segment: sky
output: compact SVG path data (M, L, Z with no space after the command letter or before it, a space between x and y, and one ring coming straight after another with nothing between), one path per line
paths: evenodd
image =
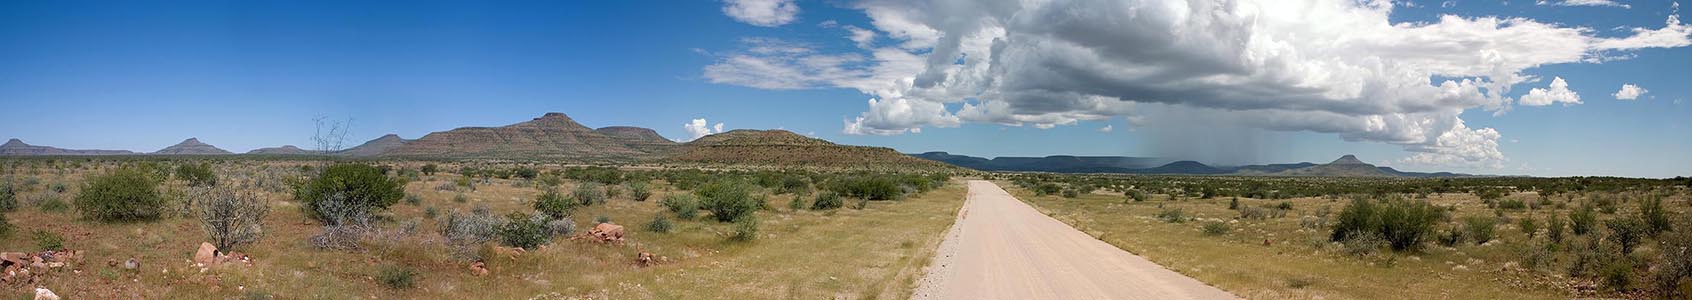
M1546 0L1542 1L1168 0L1003 1L999 0L452 1L3 1L0 6L0 137L62 148L153 151L192 137L234 152L288 144L309 147L316 117L352 120L348 146L392 132L408 139L458 127L506 125L561 111L587 126L644 126L678 142L731 129L782 129L847 144L891 147L906 153L940 151L977 156L1111 155L1191 159L1217 165L1330 161L1344 154L1403 170L1546 176L1599 175L1649 177L1692 175L1692 102L1692 27L1680 22L1679 3L1671 1Z

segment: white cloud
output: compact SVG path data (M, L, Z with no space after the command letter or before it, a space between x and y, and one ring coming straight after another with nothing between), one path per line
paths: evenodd
M1613 94L1618 100L1634 100L1643 94L1648 93L1648 90L1645 89L1633 84L1623 84L1619 91Z
M1097 131L1105 133L1109 133L1113 131L1113 125L1107 125L1098 129L1097 130Z
M683 124L684 129L688 132L690 137L685 140L680 140L680 142L685 142L690 141L709 135L723 132L723 123L719 122L713 126L708 126L707 120L703 118L699 118Z
M1632 8L1630 5L1619 3L1612 0L1566 0L1560 1L1538 0L1535 5L1575 6L1602 6L1628 8Z
M753 25L767 27L773 27L787 24L794 21L799 11L797 4L792 0L725 0L722 10L725 14L736 20Z
M848 38L856 43L861 48L870 48L877 35L875 31L854 26L849 25L844 27L850 34Z
M1576 92L1569 90L1566 80L1555 76L1548 89L1534 88L1526 95L1522 96L1519 101L1520 104L1528 106L1544 106L1557 103L1561 103L1565 105L1581 104L1580 96Z
M864 11L882 43L865 43L844 53L803 47L801 51L753 51L769 41L748 41L744 49L720 56L704 73L712 82L770 89L851 88L880 99L858 118L843 122L848 134L894 134L915 132L922 127L950 127L962 122L1049 127L1120 116L1137 121L1146 107L1175 107L1216 115L1236 116L1240 125L1273 130L1333 133L1351 140L1401 145L1415 161L1492 165L1505 158L1496 149L1499 132L1489 128L1468 128L1458 116L1473 108L1503 113L1513 105L1579 104L1579 100L1561 79L1554 79L1551 88L1530 90L1520 101L1507 96L1515 86L1537 79L1523 72L1547 65L1593 63L1628 57L1637 49L1692 46L1692 29L1671 14L1660 29L1633 28L1623 37L1598 36L1593 29L1521 18L1443 16L1434 22L1392 23L1393 1L1277 0L1093 0L1049 1L981 0L966 5L945 1L864 0L852 6Z

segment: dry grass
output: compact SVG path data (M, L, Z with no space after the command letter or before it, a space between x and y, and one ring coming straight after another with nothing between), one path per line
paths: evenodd
M1306 229L1299 221L1325 207L1335 215L1348 203L1344 200L1306 198L1290 200L1294 208L1285 217L1262 220L1237 219L1239 212L1228 209L1228 198L1173 200L1161 195L1145 202L1126 202L1121 194L1094 193L1073 200L1054 196L1035 197L1031 191L1015 188L1012 184L1000 183L1019 198L1044 212L1098 238L1171 269L1250 299L1547 299L1580 296L1616 296L1602 291L1577 295L1568 288L1578 281L1567 278L1561 265L1540 272L1519 267L1520 248L1527 244L1528 237L1515 227L1515 218L1532 215L1542 226L1550 213L1567 214L1569 208L1558 210L1551 207L1505 213L1512 221L1497 226L1498 240L1486 245L1464 244L1450 249L1429 241L1425 250L1415 253L1383 253L1365 257L1347 256L1338 244L1328 242L1329 227ZM1467 216L1493 216L1494 212L1471 194L1431 195L1434 205L1458 207L1451 217L1458 221ZM1164 208L1178 208L1200 222L1168 223L1152 217ZM1200 229L1207 221L1226 222L1233 230L1221 236L1205 236ZM1688 199L1683 193L1663 203L1680 218L1684 218ZM1242 206L1266 206L1283 202L1241 198ZM1538 199L1531 193L1511 196L1526 199ZM1543 242L1546 238L1542 231L1534 241Z
M303 215L286 191L260 193L271 201L272 213L265 219L266 238L243 250L254 257L254 266L225 266L202 271L187 261L204 236L192 218L172 217L150 223L102 224L80 220L74 212L44 212L29 205L7 215L20 233L40 229L63 234L67 248L86 250L88 255L76 272L58 271L44 280L43 285L70 299L236 299L240 298L315 299L377 298L382 299L776 299L893 299L906 297L963 199L963 186L956 184L902 201L877 201L864 210L790 211L783 206L792 196L770 197L773 209L758 212L763 224L757 241L730 242L731 224L700 219L675 221L672 233L651 233L638 229L663 209L658 200L671 193L683 193L655 180L653 200L632 202L626 193L603 204L579 209L572 218L579 234L601 215L630 228L629 242L622 247L566 239L519 256L495 256L487 261L490 276L472 276L467 262L454 260L438 234L436 220L425 217L426 208L434 207L440 215L485 204L497 215L519 211L532 213L531 201L540 191L532 185L497 179L465 194L469 200L461 204L452 200L459 193L433 189L457 176L443 172L409 184L406 191L422 198L421 205L395 204L377 224L385 233L365 239L361 251L318 251L304 242L320 228ZM236 161L216 166L225 183L248 181L265 173L298 173L291 162ZM107 166L90 166L80 170L13 168L0 173L38 178L45 184L64 182L74 187L61 197L73 197L83 175ZM397 290L383 287L376 277L383 266L406 265L418 271L414 288ZM0 250L35 250L27 233L0 238ZM633 264L641 249L669 258L669 262L644 269ZM133 256L143 262L139 273L106 266L108 260L122 261ZM0 295L26 296L33 286L9 285L0 289ZM414 234L399 233L408 220L419 224ZM43 187L19 195L24 200L45 192Z

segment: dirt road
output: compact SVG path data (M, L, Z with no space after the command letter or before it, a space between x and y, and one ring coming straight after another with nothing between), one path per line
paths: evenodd
M968 199L946 239L941 245L927 274L913 295L913 299L1237 299L1233 295L1167 269L1101 241L1041 213L1013 197L992 182L975 180L968 183Z

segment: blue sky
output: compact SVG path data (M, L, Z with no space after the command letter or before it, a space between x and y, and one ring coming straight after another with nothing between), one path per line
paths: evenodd
M1617 2L1629 7L1544 5L1533 1L1396 2L1390 7L1350 7L1316 0L1314 11L1385 12L1391 24L1440 30L1463 25L1440 17L1520 19L1550 28L1587 28L1571 35L1594 46L1562 52L1527 50L1485 54L1521 62L1505 73L1527 77L1497 97L1467 96L1428 102L1364 96L1259 102L1255 99L1203 99L1204 94L1116 78L1064 86L1090 100L1029 96L1025 91L974 87L957 74L931 88L879 79L916 77L925 68L964 73L977 66L1002 84L1039 81L1018 76L1017 54L960 42L961 59L920 63L949 41L927 37L922 32L967 35L928 18L952 14L990 20L1010 49L1032 49L1058 41L1069 41L1109 58L1125 52L1129 58L1099 62L1105 71L1135 69L1142 40L1123 48L1024 24L1038 13L970 12L936 1L728 1L546 1L518 2L258 1L110 1L0 2L0 104L5 108L0 137L65 148L153 151L191 137L236 152L287 144L308 146L314 117L353 118L351 145L392 132L408 139L461 126L494 126L524 121L550 111L564 112L588 126L632 125L652 128L675 140L693 136L683 125L697 118L735 128L782 128L843 143L892 147L904 152L946 151L977 156L1118 155L1197 159L1222 164L1327 161L1344 154L1409 170L1444 170L1492 174L1674 176L1692 171L1692 136L1688 130L1692 49L1671 40L1640 46L1602 46L1638 35L1632 28L1661 30L1678 5L1668 1ZM1446 79L1501 78L1450 70L1406 45L1404 49L1364 47L1342 63L1401 62L1411 71L1433 70L1431 87ZM1563 78L1580 103L1531 106L1520 100L1534 88L1551 90L1552 77ZM1385 114L1439 125L1456 120L1463 125L1373 129L1361 115ZM1235 114L1287 116L1220 126L1169 119L1238 119ZM1279 37L1267 21L1210 31L1224 37L1230 28L1269 38ZM1101 37L1140 38L1129 28L1091 26ZM1635 100L1618 100L1613 95L1625 83L1648 90ZM1388 33L1342 37L1405 42L1415 36ZM993 107L988 103L1009 103L1001 115L966 113L966 107ZM1510 26L1459 29L1482 35L1504 28L1550 30L1517 23ZM1255 44L1221 49L1221 53L1265 53ZM869 99L909 101L903 106L867 107ZM1314 108L1296 103L1387 103ZM1271 20L1270 8L1233 8ZM1327 52L1289 41L1285 51ZM854 29L874 34L863 43L850 39ZM1120 16L1075 16L1076 24ZM1105 3L1159 7L1157 1ZM1199 75L1252 77L1243 71ZM1303 75L1357 71L1316 69ZM1568 52L1582 56L1576 61L1554 57ZM1053 49L1031 53L1062 58ZM1449 64L1464 65L1464 57L1451 57ZM875 130L852 132L852 123ZM1439 136L1480 137L1446 141ZM1333 121L1286 121L1333 117Z

